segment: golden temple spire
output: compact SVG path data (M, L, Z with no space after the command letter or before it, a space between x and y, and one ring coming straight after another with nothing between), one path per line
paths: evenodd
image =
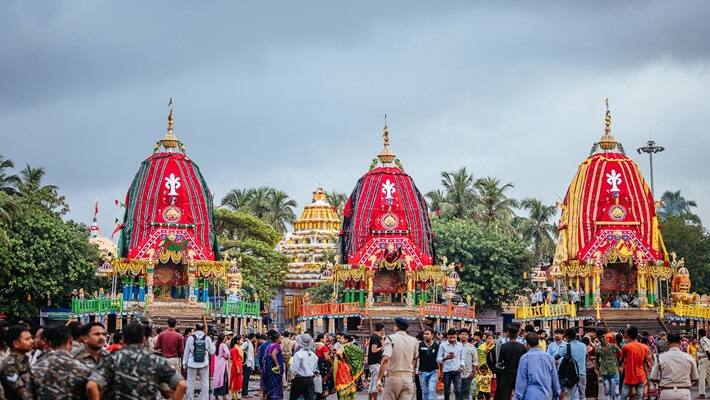
M172 97L171 97L169 102L168 107L169 112L167 120L167 129L166 133L162 139L158 143L163 146L166 150L174 148L180 145L179 141L174 134L174 129L173 102Z
M605 123L604 134L599 142L600 147L604 150L610 150L616 147L617 142L615 138L611 134L611 124L612 120L610 111L609 106L609 100L607 97L605 100L606 109L605 116Z
M327 197L325 192L322 187L318 187L313 193L312 199L312 203L314 203L320 201L326 201Z
M377 155L381 163L386 164L392 163L396 157L391 151L389 147L390 144L388 127L387 122L387 116L385 113L385 118L383 132L383 147L382 151Z

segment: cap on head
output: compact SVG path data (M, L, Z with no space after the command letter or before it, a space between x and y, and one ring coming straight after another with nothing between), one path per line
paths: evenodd
M409 321L406 320L406 319L399 317L397 318L395 318L394 321L397 327L402 330L407 330L409 326Z

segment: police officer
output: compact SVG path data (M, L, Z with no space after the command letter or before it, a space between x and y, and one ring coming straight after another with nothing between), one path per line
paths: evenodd
M86 324L81 327L81 340L83 344L82 348L77 353L73 353L74 357L85 364L93 370L94 370L99 363L101 359L109 355L109 352L105 349L106 341L106 331L104 325L98 322L95 322Z
M5 336L7 345L10 349L10 353L2 362L0 366L0 383L2 384L6 400L27 400L32 399L32 386L29 360L27 356L29 352L33 349L33 338L27 325L15 325L8 329Z
M154 399L164 383L172 392L172 396L174 400L182 399L185 395L186 385L181 375L169 365L166 359L151 352L145 345L145 325L138 323L131 323L124 330L124 339L125 347L120 351L115 352L102 359L97 368L90 376L86 389L89 400L100 399L100 390L105 390L110 394L109 398Z
M418 358L418 341L413 337L407 334L407 330L409 323L406 319L400 318L395 318L395 333L386 338L380 369L378 376L378 388L381 388L381 381L386 373L387 377L383 392L383 400L411 400L414 394L415 388L414 380L415 370Z
M691 387L694 382L698 380L698 371L695 360L688 354L680 351L679 347L681 340L680 335L676 333L672 333L668 335L668 350L659 355L658 361L654 366L650 375L650 379L658 383L660 392L660 400L691 400Z
M70 328L64 325L57 325L45 328L43 334L50 347L48 351L44 353L32 367L32 379L34 391L37 399L58 399L83 398L87 381L91 372L91 368L71 355L72 339Z

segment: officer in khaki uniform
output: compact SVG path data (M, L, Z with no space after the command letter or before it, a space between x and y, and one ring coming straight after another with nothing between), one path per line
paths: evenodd
M407 329L409 325L408 321L402 318L395 318L396 329L394 334L387 336L384 347L380 369L378 376L378 388L381 388L381 380L386 375L387 377L383 392L383 400L411 400L415 392L414 377L418 356L418 341L414 337L407 335Z
M698 371L695 360L688 354L680 351L680 335L676 333L672 333L668 335L668 350L659 355L658 361L654 366L649 378L653 381L658 382L660 393L659 400L691 400L691 387L693 383L698 380Z
M701 329L698 331L699 339L699 343L697 355L699 374L699 398L704 399L706 395L706 382L710 381L710 360L708 356L710 352L710 338L707 337L705 329Z

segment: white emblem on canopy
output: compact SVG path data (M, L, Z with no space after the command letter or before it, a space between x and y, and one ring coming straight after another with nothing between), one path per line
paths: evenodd
M170 196L177 196L178 194L176 190L181 187L180 178L181 177L177 177L172 173L167 177L165 178L166 184L165 182L165 187L171 191L167 194Z
M393 198L392 194L396 192L396 189L394 183L392 183L388 178L385 183L382 186L382 193L386 195L385 199L393 199Z
M616 172L614 168L610 171L611 172L606 174L607 179L607 183L611 185L613 187L609 190L612 192L620 192L620 190L618 186L622 183L621 174Z

